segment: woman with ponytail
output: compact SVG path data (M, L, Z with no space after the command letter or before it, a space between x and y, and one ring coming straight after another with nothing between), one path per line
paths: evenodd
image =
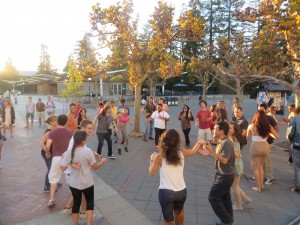
M86 147L86 143L87 133L84 131L78 131L73 135L74 143L72 149L67 151L63 157L61 163L62 170L66 170L70 165L72 169L69 176L69 185L74 201L72 211L73 224L77 225L79 216L81 202L82 198L82 194L84 195L87 203L86 208L87 225L91 225L93 215L94 205L94 183L91 172L91 167L95 170L101 167L107 160L106 158L102 158L99 162L96 162L95 156L92 150Z
M192 150L181 149L181 141L179 133L175 129L171 129L164 132L161 136L159 142L159 153L153 153L151 157L149 169L149 174L153 177L160 168L160 175L159 198L163 214L164 220L164 225L174 225L174 214L175 216L175 220L177 225L184 225L184 210L183 208L187 195L186 187L183 175L184 162L184 158L195 155L203 144L205 144L205 141L200 141L196 143Z

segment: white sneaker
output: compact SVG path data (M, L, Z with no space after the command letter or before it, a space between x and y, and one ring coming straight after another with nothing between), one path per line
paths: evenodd
M233 206L233 210L236 211L242 211L243 209L243 207L241 206L237 206L236 204L234 205Z
M49 207L53 207L55 204L55 202L52 198L50 201L49 199L48 206Z
M63 213L70 214L72 214L72 206L71 208L67 208L65 207L63 211Z
M87 218L86 213L81 213L80 211L79 218L84 219L86 219ZM94 212L92 218L95 218L97 216Z
M265 183L266 185L270 185L276 180L272 178L267 178L266 182Z

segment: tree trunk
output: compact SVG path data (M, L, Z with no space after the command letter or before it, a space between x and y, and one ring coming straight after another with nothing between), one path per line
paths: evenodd
M236 93L238 98L240 102L241 104L243 100L243 87L241 86L241 82L239 77L237 77L236 80Z
M98 81L99 75L96 75L95 78L94 82L95 88L95 92L96 102L98 102L99 90L99 82Z
M295 85L294 89L295 97L295 102L296 108L299 107L300 107L300 62L293 62L292 65L294 70L295 80Z
M143 136L142 135L142 133L140 131L140 115L141 97L141 93L142 83L136 83L135 86L135 93L134 110L134 128L132 132L131 131L130 136L139 137Z
M154 99L155 98L156 92L156 85L157 83L155 79L153 79L151 80L150 93L150 97L151 95Z
M207 93L206 86L206 82L202 82L202 99L205 100L206 100L206 91Z

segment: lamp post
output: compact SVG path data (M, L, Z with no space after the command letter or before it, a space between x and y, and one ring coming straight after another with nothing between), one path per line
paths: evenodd
M89 104L91 101L90 97L91 98L90 84L90 82L92 78L88 78L89 84Z
M23 95L24 93L24 86L25 82L22 83L23 87Z

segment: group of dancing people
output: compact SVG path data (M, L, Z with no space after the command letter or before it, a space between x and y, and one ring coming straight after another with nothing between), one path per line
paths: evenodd
M153 127L155 132L155 147L157 151L152 154L150 159L149 174L154 175L160 170L159 200L163 212L164 224L184 224L184 204L187 194L183 173L185 157L189 157L199 153L204 156L212 156L215 160L215 178L209 194L209 201L214 211L219 218L222 224L235 224L232 210L243 210L243 207L252 201L240 187L240 178L243 173L243 165L241 149L247 144L247 140L252 139L250 148L251 154L251 168L255 177L256 185L251 189L257 192L263 192L265 184L272 184L274 180L270 156L273 140L279 138L277 122L272 115L268 115L267 107L265 103L259 105L250 125L243 115L243 109L236 98L232 110L232 121L228 121L228 111L223 100L207 109L207 102L203 100L199 102L201 108L194 117L188 105L184 105L182 110L176 117L180 121L185 141L185 149L181 144L181 137L176 129L167 129L167 123L170 119L167 106L161 98L156 105L154 100L151 96L141 111L146 117L145 123L146 127L142 141L153 139L152 134ZM93 121L86 115L87 111L81 107L79 102L71 103L69 107L71 111L66 115L50 115L45 121L49 126L41 140L42 154L48 169L45 179L44 192L50 192L48 206L52 208L55 204L55 193L63 171L65 172L72 196L66 205L65 212L72 212L73 223L78 225L78 218L87 218L87 224L91 224L94 206L94 185L90 169L99 169L108 159L115 159L112 150L112 141L113 129L117 137L118 155L122 155L121 146L125 144L124 150L128 153L128 139L126 129L127 122L132 125L132 121L129 115L130 111L122 98L119 107L115 106L113 101L100 103L98 111ZM94 128L98 138L98 147L96 153L87 147L87 136L94 134ZM189 135L193 122L198 129L198 140L192 149ZM108 151L107 158L101 156L104 139L106 139ZM230 192L232 186L236 203L232 204ZM267 179L264 181L264 164L266 167ZM211 145L216 145L216 151Z

